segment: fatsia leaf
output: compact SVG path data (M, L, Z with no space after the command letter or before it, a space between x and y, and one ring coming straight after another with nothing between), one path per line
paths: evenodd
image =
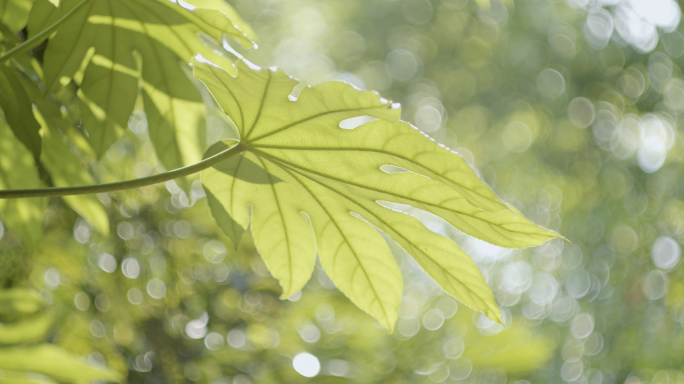
M195 53L220 59L199 40L198 33L220 41L224 33L237 38L247 47L253 43L233 22L227 14L221 10L195 7L183 2L186 7L167 0L94 0L71 18L49 42L44 59L45 82L48 91L54 90L63 78L72 78L78 82L83 124L96 153L101 156L122 133L133 110L141 82L145 113L149 121L149 134L159 158L166 168L172 169L200 160L204 148L199 130L204 128L205 108L198 92L181 67L182 63L188 63ZM46 0L38 0L32 10L29 22L29 32L34 35L73 8L80 0L62 0L58 9ZM83 67L83 76L77 75Z
M112 382L122 382L123 378L119 373L108 369L100 369L55 345L46 344L32 347L22 347L0 348L0 369L19 371L29 371L47 375L61 382L78 383L88 383L96 380Z
M0 171L0 190L12 189L35 188L39 187L39 179L33 156L14 136L7 125L0 121ZM36 246L43 230L42 209L41 199L37 198L30 199L0 200L0 217L6 225L20 236L27 248L31 249Z
M345 83L333 82L303 88L297 100L289 94L299 83L279 70L258 69L245 62L239 62L236 77L217 66L199 58L193 61L195 76L204 82L221 107L239 129L240 139L234 151L239 154L202 173L203 185L243 229L251 224L255 243L271 272L280 282L286 297L302 287L310 276L317 251L323 267L339 289L360 307L375 317L388 329L392 330L401 296L401 280L398 268L386 244L376 229L386 233L416 259L423 269L449 293L470 307L485 313L491 319L501 323L501 316L491 292L477 266L455 243L430 231L412 216L387 208L385 202L409 205L441 217L461 231L497 245L517 248L537 245L559 235L537 226L500 200L461 157L431 140L410 124L399 121L400 109L372 92L362 92ZM353 118L371 121L354 128L345 121Z
M21 83L12 69L0 65L0 107L4 114L5 118L15 135L33 154L36 159L40 158L41 148L41 138L39 133L40 127L34 118L32 112L32 104L25 92Z
M0 22L6 25L8 28L14 32L18 31L24 28L27 22L30 10L34 0L0 0Z

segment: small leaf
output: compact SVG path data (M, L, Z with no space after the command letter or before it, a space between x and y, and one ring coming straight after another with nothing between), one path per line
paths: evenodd
M11 345L27 343L36 343L44 340L46 335L51 331L55 322L54 318L47 313L43 313L16 321L11 323L0 323L0 345Z
M54 123L49 125L37 109L35 115L37 120L43 127L43 140L45 144L41 159L43 165L48 172L55 187L64 187L78 185L92 185L96 184L92 177L83 167L74 154L59 136ZM85 195L65 196L61 198L76 212L103 235L108 236L110 227L107 211L95 195Z
M540 244L560 235L537 226L500 200L460 156L437 144L408 123L398 122L400 109L373 92L362 92L345 83L333 82L303 88L296 100L289 96L299 83L279 70L263 70L243 61L237 63L237 77L200 57L193 61L195 76L205 83L214 97L239 130L240 139L235 151L239 154L201 173L203 184L236 222L245 227L250 223L258 249L272 274L281 282L284 298L302 287L310 275L317 250L322 266L339 289L361 308L376 318L391 332L401 297L402 284L399 270L386 244L374 227L388 235L405 249L448 293L497 322L502 321L493 296L477 266L455 243L428 230L417 219L381 205L383 201L412 206L441 217L461 231L489 242L506 247L526 247ZM362 124L347 124L349 118ZM386 172L391 168L402 172Z
M11 289L0 290L0 314L19 314L26 315L34 313L38 311L45 306L45 302L35 293L24 289L15 288Z
M5 116L5 118L15 135L33 154L36 159L40 158L41 148L41 138L39 134L40 127L32 115L32 105L14 71L11 69L0 65L0 106Z
M220 202L210 191L206 191L206 196L212 215L220 228L230 239L235 249L237 249L243 234L244 230L228 213Z
M57 382L44 375L39 374L32 372L26 372L6 370L2 370L2 378L0 378L0 384L57 384Z
M35 347L22 347L0 348L0 369L5 369L17 371L29 371L47 375L61 382L78 383L88 383L96 380L114 382L120 382L124 380L121 374L112 370L97 368L78 357L54 345L48 344L43 344Z
M7 125L0 121L0 171L0 189L14 189L35 188L39 187L39 180L33 156L14 136ZM32 249L36 247L43 230L42 203L40 198L31 198L29 199L16 199L10 200L0 199L0 219L11 229L18 233L27 249Z

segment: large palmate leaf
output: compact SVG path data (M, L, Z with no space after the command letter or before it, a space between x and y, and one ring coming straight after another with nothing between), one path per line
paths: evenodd
M257 247L272 274L280 281L285 298L305 285L312 271L317 252L323 267L339 289L355 303L391 330L395 321L402 288L400 273L387 245L376 230L386 233L416 259L425 271L449 293L467 305L500 322L501 316L489 288L475 263L452 241L430 231L412 216L387 208L385 202L409 205L439 216L461 231L496 245L515 248L537 245L559 235L535 225L513 208L500 201L490 188L481 181L461 157L436 143L407 123L399 121L400 109L372 92L361 92L344 83L332 82L304 88L296 100L290 95L297 82L279 70L258 70L243 62L238 63L236 77L199 57L193 63L195 76L204 82L240 132L240 141L233 150L239 154L201 173L204 187L220 204L220 216L227 214L244 229L250 224ZM343 120L369 115L379 119L351 129L340 129ZM220 143L209 149L208 155L230 147L232 143Z
M78 82L83 124L88 133L92 146L98 155L102 155L122 133L132 112L141 87L144 107L149 123L149 133L159 158L166 168L175 168L200 160L203 149L202 132L205 108L199 93L182 68L183 63L188 63L195 53L212 56L217 60L222 60L201 42L200 34L220 41L224 34L235 38L247 47L254 44L236 24L244 25L228 5L214 1L201 0L182 2L183 6L169 0L93 0L74 15L56 34L49 43L44 56L44 67L46 90L53 91L63 79L73 79ZM49 0L37 0L31 12L28 28L31 35L38 33L78 4L81 0L62 0L58 9Z

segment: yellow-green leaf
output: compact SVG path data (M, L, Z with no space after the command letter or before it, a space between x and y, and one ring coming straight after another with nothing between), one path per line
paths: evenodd
M59 136L54 123L50 125L37 109L34 114L43 128L43 141L45 145L42 152L41 161L48 172L55 187L64 187L78 185L91 185L96 184L91 175L84 169L79 160ZM76 212L103 235L108 236L110 227L108 215L102 204L95 195L85 195L65 196L61 198Z
M168 170L199 161L205 146L200 131L204 129L205 108L199 93L181 67L197 53L216 59L222 59L201 42L198 33L219 41L226 34L236 37L249 47L251 40L233 24L233 19L221 10L193 7L185 3L186 7L167 0L94 0L63 25L49 43L45 53L44 64L45 80L48 91L54 90L63 78L72 78L80 83L79 94L83 124L95 151L100 157L125 129L142 85L145 111L149 120L149 133L159 159ZM34 34L45 28L76 5L81 0L62 0L58 9L46 0L38 0L33 8L29 22L29 32ZM84 67L82 78L76 74Z
M0 384L56 384L57 382L44 375L39 374L31 372L26 372L7 370L0 370Z
M0 22L4 24L14 32L16 32L24 28L27 22L30 10L34 0L0 0Z
M387 202L408 205L439 216L461 231L499 246L521 248L540 244L559 235L535 225L499 199L461 157L431 140L410 124L399 121L400 109L374 92L362 92L345 83L330 82L303 89L297 99L289 95L299 83L279 70L262 70L239 61L237 77L199 57L193 62L196 77L204 82L221 107L239 129L240 139L235 150L241 153L202 173L204 187L216 197L228 214L244 228L250 223L256 245L273 275L281 282L284 297L301 288L310 275L316 250L313 246L314 237L321 264L338 288L360 307L375 317L391 331L401 296L401 276L387 245L375 229L386 233L407 251L445 290L468 306L484 313L492 320L502 322L492 293L474 262L452 241L430 231L414 217L385 207ZM366 123L354 127L352 117Z
M39 133L40 127L34 118L31 112L31 103L14 71L11 69L0 65L0 108L4 114L5 119L18 139L31 151L36 159L40 158L41 148L41 138Z
M123 375L109 369L103 369L95 367L84 360L54 345L48 344L44 344L33 347L22 347L0 348L0 369L6 370L35 372L49 376L61 382L76 383L89 383L96 380L114 382L123 382Z
M45 337L52 328L55 322L53 317L46 313L42 313L25 318L22 318L17 321L9 323L0 323L0 345L11 345L27 343L34 343L43 341Z
M25 315L34 313L44 307L45 303L36 293L23 289L16 288L10 289L0 290L0 314L18 314Z
M4 122L0 121L0 171L0 189L14 189L35 188L39 187L39 180L33 156L26 147L14 137L10 129ZM43 230L42 203L40 198L0 200L0 217L6 225L20 236L27 248L32 249L36 247Z

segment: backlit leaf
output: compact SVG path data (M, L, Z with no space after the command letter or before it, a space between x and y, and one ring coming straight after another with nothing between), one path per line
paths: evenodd
M40 158L41 148L41 138L39 134L40 127L33 116L31 103L14 71L6 67L0 65L0 106L7 122L16 136L33 154L36 159Z
M44 146L41 159L43 165L48 172L55 187L63 187L77 185L91 185L96 184L92 177L83 167L80 162L60 137L54 123L49 124L39 111L35 112L38 121L43 127L43 136ZM102 204L95 195L85 195L65 196L61 198L76 212L103 235L109 235L109 218Z
M61 80L73 78L80 86L78 94L81 102L82 120L94 150L100 157L122 133L133 110L141 85L145 112L149 122L149 134L159 158L166 168L173 169L200 160L203 149L203 142L199 127L204 127L205 111L200 95L181 67L196 53L222 60L203 44L197 34L202 34L219 41L227 34L241 41L244 46L252 46L252 42L240 29L234 26L232 18L220 9L196 7L184 2L183 6L167 0L94 0L70 19L50 41L45 53L44 66L46 87L49 92L55 90ZM33 7L29 23L29 31L33 35L52 23L76 5L81 0L61 0L59 9L46 0L38 0ZM83 76L78 75L83 67Z
M32 153L16 139L7 125L0 121L0 163L0 189L12 189L35 188L39 187L39 179ZM0 219L11 229L18 233L27 248L31 249L36 246L43 229L42 203L40 198L29 198L31 199L0 200Z
M441 217L462 232L500 246L518 248L536 245L559 236L530 222L518 211L502 202L485 183L481 181L461 157L434 142L408 123L399 122L400 108L372 92L361 92L346 83L330 82L303 89L296 100L289 95L299 83L279 70L259 70L241 60L236 77L201 58L194 61L195 76L202 80L240 132L240 142L234 150L241 153L202 173L203 184L218 200L229 215L243 228L251 225L256 245L271 273L281 282L284 298L300 289L310 276L317 251L323 267L338 288L360 307L375 317L388 329L392 329L401 297L401 279L398 268L386 244L375 228L391 236L449 293L470 307L485 313L491 319L501 323L501 316L490 290L476 265L455 243L428 230L415 218L384 206L383 201L409 205ZM356 127L347 120L352 118L369 121ZM388 172L387 165L402 172Z
M26 25L33 0L0 0L0 22L4 24L15 32L21 30Z

